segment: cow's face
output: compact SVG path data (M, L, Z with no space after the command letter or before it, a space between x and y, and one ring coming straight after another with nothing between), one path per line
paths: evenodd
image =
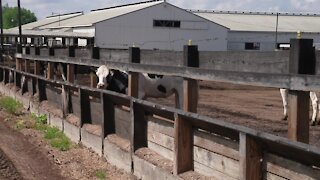
M98 81L97 88L106 88L108 84L107 78L108 78L109 75L110 77L110 70L105 66L101 66L97 69L96 74L98 78Z

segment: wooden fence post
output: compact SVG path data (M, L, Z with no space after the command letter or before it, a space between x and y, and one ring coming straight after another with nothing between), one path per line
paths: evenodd
M136 98L138 97L139 87L139 73L135 72L129 72L128 83L128 96L136 97ZM132 63L140 63L140 48L136 47L130 47L129 50L129 62Z
M131 151L132 155L137 149L144 147L147 147L147 121L145 116L145 112L143 108L139 105L131 101L131 113L130 111L131 117L131 129L132 127L131 134Z
M86 90L80 89L79 90L80 107L80 128L86 123L90 123L92 122L91 117L90 101L89 94Z
M54 62L48 62L47 74L47 78L49 79L53 79L54 77ZM49 47L49 56L54 56L55 54L55 50L52 46L50 49Z
M37 89L39 102L40 102L47 99L46 94L46 85L45 81L42 80L37 78Z
M193 159L193 132L191 123L181 118L180 116L176 115L174 124L175 134L175 139L174 137L175 145L175 150L174 154L175 156L174 169L174 173L179 174L191 170L193 170L194 166ZM198 95L198 81L193 79L189 79L185 78L183 82L183 97L179 98L183 98L183 110L185 111L197 113ZM198 47L194 45L184 46L184 65L190 67L199 67L199 58Z
M289 90L288 101L289 99L289 111L288 134L288 138L294 140L306 143L309 143L309 92L295 91ZM315 74L315 51L313 45L313 39L291 39L290 44L291 44L289 64L289 73L296 74Z
M193 170L194 166L193 159L193 134L192 127L191 123L187 121L180 116L176 114L175 113L174 128L174 174L177 175L184 172L191 170Z
M35 55L40 55L40 47L39 46L35 46Z
M92 47L91 50L91 58L94 59L100 59L100 48L98 47ZM98 82L98 78L97 78L96 74L91 72L90 75L90 82L91 82L90 84L91 88L96 88Z
M115 133L115 109L114 104L111 99L107 97L108 96L103 93L101 93L100 98L101 96L102 111L103 115L102 116L102 124L101 122L102 128L102 141L104 141L104 139L107 135Z
M239 166L240 168L239 173L240 180L255 180L262 179L262 152L261 148L254 139L246 134L242 133L240 133L240 138L239 153L240 157Z

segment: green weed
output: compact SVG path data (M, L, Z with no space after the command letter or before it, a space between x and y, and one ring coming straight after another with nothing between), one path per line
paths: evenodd
M106 174L104 170L99 170L97 171L96 171L95 175L97 178L103 180L101 179L106 179Z
M22 113L23 107L21 103L17 101L10 97L4 97L0 99L0 107L1 107L7 112L11 114L18 115L20 115Z

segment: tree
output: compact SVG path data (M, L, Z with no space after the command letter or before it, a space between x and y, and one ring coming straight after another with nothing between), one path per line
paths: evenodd
M6 4L7 5L3 6L3 25L4 29L7 29L18 26L18 7L10 7ZM25 24L32 22L37 21L37 19L34 13L27 9L23 8L21 8L21 23L22 25Z

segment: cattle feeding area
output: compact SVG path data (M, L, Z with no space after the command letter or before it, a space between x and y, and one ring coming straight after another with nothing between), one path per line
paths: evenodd
M62 129L73 141L80 142L89 147L115 165L135 174L139 178L173 178L181 177L187 179L194 176L232 179L315 178L319 178L320 148L306 144L314 141L313 132L319 130L317 126L311 128L311 138L309 138L309 91L316 91L320 89L317 75L305 75L309 74L317 74L318 69L311 65L303 67L298 66L303 56L313 54L310 63L318 60L319 52L299 51L299 47L310 46L302 40L292 41L292 46L298 49L298 55L295 51L255 52L198 52L197 46L185 46L184 53L152 51L142 51L135 47L125 50L102 49L92 51L78 50L73 47L54 49L34 47L24 47L28 53L16 53L16 69L1 65L0 70L1 91L21 101L31 111L48 114L50 124ZM182 78L183 93L183 109L181 110L159 104L173 105L172 100L148 98L147 101L139 99L139 73L151 73ZM74 77L80 66L97 68L105 64L108 68L128 72L128 95L96 88L97 76L90 76L90 88L82 80ZM67 65L66 81L43 76L39 72L40 62L44 62L53 67L56 62ZM289 89L289 114L288 123L280 120L282 108L279 88ZM264 132L264 127L258 124L270 123L268 117L283 127L278 135L285 136L287 130L289 139ZM245 124L247 119L255 120L257 125L246 127L236 121L240 119ZM238 105L239 110L233 110L237 105L237 99L244 102L250 102L252 106ZM219 82L244 85L242 91L233 89L237 86L229 84L222 86ZM13 83L9 82L10 70L14 75ZM255 112L251 108L263 106L261 111ZM229 100L226 94L234 92ZM25 83L21 82L21 77L26 77ZM210 100L217 93L218 98ZM49 68L47 74L54 73ZM207 85L207 81L217 81ZM158 167L156 172L154 166ZM262 97L263 93L268 93Z

